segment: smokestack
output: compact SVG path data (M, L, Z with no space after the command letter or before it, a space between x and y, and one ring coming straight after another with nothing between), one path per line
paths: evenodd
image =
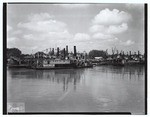
M68 57L68 44L66 47L66 54Z
M54 55L54 48L52 48L51 56L52 55Z
M131 50L130 52L130 57L131 55Z
M63 51L64 57L65 60L66 55L65 51L65 47Z
M59 55L59 47L57 47L57 58Z
M76 56L76 46L74 46L74 56Z
M140 51L138 51L138 58L140 55Z
M49 55L51 55L51 49L50 47Z

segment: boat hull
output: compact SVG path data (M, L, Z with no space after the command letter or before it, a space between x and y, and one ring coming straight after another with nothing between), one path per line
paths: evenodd
M40 70L49 70L62 69L74 69L87 68L92 68L94 66L90 65L92 66L83 66L69 67L37 67L33 69Z

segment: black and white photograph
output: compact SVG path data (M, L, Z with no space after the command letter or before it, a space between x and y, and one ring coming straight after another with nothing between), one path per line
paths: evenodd
M147 5L143 3L7 3L6 6L6 27L7 31L6 40L6 76L6 93L7 97L6 100L7 114L24 113L50 113L48 114L59 113L89 114L105 114L114 113L137 115L145 115L147 112L147 99L146 95L147 87L146 81L147 81L146 73L147 65L147 51L146 44L147 40L146 35L147 28L146 23L146 10Z

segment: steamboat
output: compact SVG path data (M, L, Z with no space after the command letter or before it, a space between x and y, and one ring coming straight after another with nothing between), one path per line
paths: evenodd
M13 65L10 60L8 63L8 67L21 68L27 68L40 70L59 69L69 69L74 68L72 69L79 68L89 68L93 67L92 63L87 59L86 54L87 53L77 53L76 50L76 46L74 46L74 53L71 52L70 54L68 51L68 46L65 46L67 47L60 51L59 47L57 47L57 52L54 52L54 48L53 47L47 54L42 51L40 52L38 52L31 56L28 56L28 57L21 60L20 59L12 58L14 63L15 60L15 62Z

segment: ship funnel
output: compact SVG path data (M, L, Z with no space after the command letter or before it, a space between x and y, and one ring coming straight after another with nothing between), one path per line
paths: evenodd
M74 46L74 56L76 56L76 46Z
M66 47L66 54L68 57L68 44Z
M63 51L64 56L64 60L66 56L65 47Z
M54 55L54 48L52 48L52 50L51 54Z
M131 50L130 52L130 57L131 55Z
M140 51L138 51L138 58L140 55Z
M57 58L59 55L59 47L57 47Z

